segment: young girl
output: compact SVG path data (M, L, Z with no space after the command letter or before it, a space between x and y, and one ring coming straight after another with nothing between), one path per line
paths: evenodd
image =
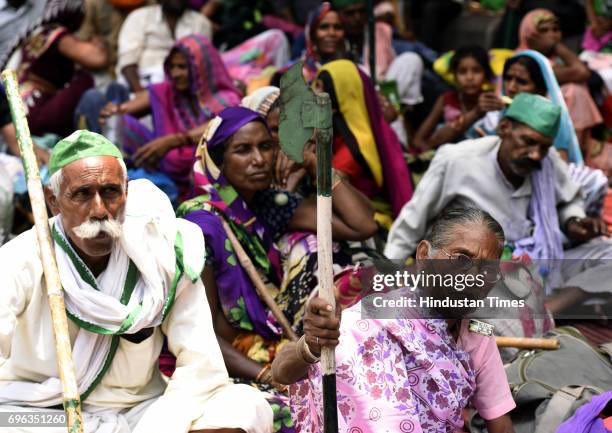
M493 75L489 62L488 54L483 48L476 46L468 46L457 50L452 59L450 67L458 90L447 92L439 97L432 111L420 127L414 139L416 148L423 150L432 149L444 144L463 140L472 125L490 111L500 110L503 105L497 96L491 91L484 92L484 88L490 86Z

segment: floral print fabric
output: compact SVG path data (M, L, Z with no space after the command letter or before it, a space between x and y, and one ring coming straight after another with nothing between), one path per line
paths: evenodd
M468 354L459 348L447 331L445 320L402 319L392 320L361 320L360 304L343 311L340 342L336 350L338 415L340 431L355 433L383 432L430 433L453 432L464 425L461 412L467 405L475 390L475 374ZM321 369L317 364L310 368L307 378L290 387L290 395L296 431L306 433L317 433L322 431Z

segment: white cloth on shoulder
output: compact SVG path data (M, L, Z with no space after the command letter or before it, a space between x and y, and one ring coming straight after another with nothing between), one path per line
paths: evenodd
M89 325L80 328L73 347L78 388L81 394L86 392L100 374L111 351L111 341L114 334L122 333L133 334L143 329L159 326L168 310L166 306L170 296L170 302L181 293L170 293L181 286L173 282L176 270L175 241L179 232L187 230L184 235L179 235L184 244L188 244L190 265L184 264L191 269L201 269L203 265L203 237L191 234L195 227L175 218L169 199L146 179L129 182L128 197L121 237L113 248L106 270L95 278L76 254L66 239L61 217L52 219L56 232L65 242L65 248L55 241L55 252L67 309L70 314ZM0 403L45 407L53 406L62 403L62 390L59 378L51 377L42 383L26 382L13 382L0 389ZM127 276L130 259L140 273L126 306L120 302ZM104 329L109 333L91 332L92 325ZM82 277L82 273L86 274L95 287ZM130 324L124 330L120 329L126 322Z

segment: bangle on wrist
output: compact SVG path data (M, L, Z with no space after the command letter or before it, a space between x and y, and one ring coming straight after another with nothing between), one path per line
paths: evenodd
M260 381L264 375L270 368L270 364L265 364L259 372L255 377L255 381L257 382L261 382Z
M342 176L339 175L337 170L333 169L332 170L332 182L331 191L333 192L342 182L344 180Z
M271 369L267 369L261 377L260 376L259 383L264 384L268 384L272 383L273 377L272 379L272 374Z
M305 363L309 364L313 364L319 361L320 358L314 355L311 351L307 344L305 339L305 335L302 335L297 343L296 350L299 356Z

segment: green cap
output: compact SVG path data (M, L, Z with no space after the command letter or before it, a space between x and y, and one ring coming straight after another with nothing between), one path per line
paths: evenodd
M77 130L67 137L59 141L55 146L52 151L49 162L49 174L51 175L70 163L84 158L96 156L112 156L123 160L122 152L110 141L102 135L86 130Z
M365 0L331 0L332 5L337 9L343 9L350 6L357 4L365 3Z
M546 136L554 138L556 135L559 127L561 115L561 108L542 96L528 93L520 93L514 98L512 103L507 110L504 116L515 120L528 126L538 132Z

